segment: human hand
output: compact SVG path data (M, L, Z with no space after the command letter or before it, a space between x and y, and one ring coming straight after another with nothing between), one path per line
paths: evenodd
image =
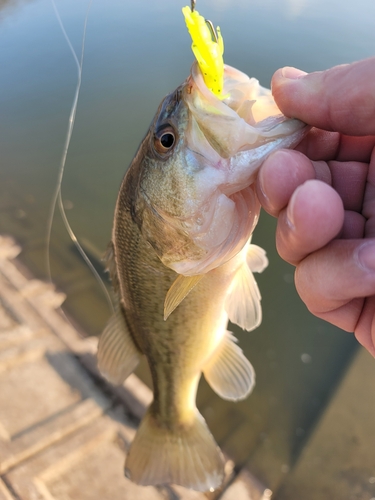
M276 71L272 81L272 91L277 104L285 115L299 118L314 127L294 151L280 150L269 156L260 169L257 182L257 191L261 204L267 212L278 218L276 244L280 256L288 262L296 266L295 281L298 293L313 314L345 330L354 332L358 341L375 357L375 57L352 64L335 67L326 71L307 74L293 68L286 68Z

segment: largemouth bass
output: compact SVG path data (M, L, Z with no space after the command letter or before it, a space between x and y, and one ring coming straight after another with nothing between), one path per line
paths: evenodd
M112 383L121 384L136 367L142 355L146 356L152 376L154 399L140 425L127 457L124 473L134 482L144 485L177 484L200 491L215 490L223 481L223 457L195 403L197 387L202 373L215 392L225 399L236 401L245 398L254 387L254 370L227 328L228 318L248 331L257 327L261 320L260 294L252 272L262 272L267 264L266 252L249 242L261 208L252 187L259 167L268 154L278 148L295 147L307 130L299 120L285 118L275 105L270 91L261 87L258 81L225 65L223 99L218 98L206 87L198 65L194 64L189 78L164 99L123 180L116 205L109 262L109 267L117 299L116 313L110 320L99 341L98 362L100 370Z

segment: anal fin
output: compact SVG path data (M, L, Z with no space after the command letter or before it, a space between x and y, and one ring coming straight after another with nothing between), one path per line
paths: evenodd
M223 339L204 368L203 372L206 379L213 390L222 398L228 400L240 400L246 398L252 390L255 384L255 373L251 364L244 355L241 348L237 344L237 340L231 332L227 332Z
M98 362L98 367L103 376L109 381L114 384L120 384L134 371L140 360L140 353L134 343L119 304L116 304L115 312L109 320L99 339L98 352L97 356Z

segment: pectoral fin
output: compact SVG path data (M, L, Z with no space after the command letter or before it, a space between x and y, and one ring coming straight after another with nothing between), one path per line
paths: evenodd
M249 245L246 258L235 274L231 286L225 305L225 309L231 322L248 331L255 329L261 323L262 317L262 312L260 303L261 297L258 287L252 272L262 272L269 262L263 249L255 245Z
M244 355L240 347L236 344L237 340L231 332L227 332L222 341L203 370L204 375L211 388L222 398L228 400L240 400L246 398L253 388L255 384L255 373L251 364Z
M98 362L98 368L105 378L114 384L122 384L125 379L134 371L140 360L140 353L133 341L119 304L118 304L113 315L109 320L99 339L98 352L97 356Z
M165 299L164 308L164 320L166 320L170 315L183 300L198 283L204 275L191 276L187 277L180 274L173 283L168 291Z
M256 328L261 323L262 317L261 305L260 304L261 296L256 282L251 271L245 262L239 269L234 277L231 285L231 289L225 303L225 309L231 322L238 325L245 330L250 331Z

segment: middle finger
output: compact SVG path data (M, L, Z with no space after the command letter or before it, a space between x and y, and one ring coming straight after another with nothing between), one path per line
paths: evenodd
M341 198L334 189L324 182L316 180L309 180L295 190L286 209L282 210L279 216L276 235L276 244L278 252L282 258L292 264L297 264L309 254L322 247L338 235L343 225L344 219L344 210Z

